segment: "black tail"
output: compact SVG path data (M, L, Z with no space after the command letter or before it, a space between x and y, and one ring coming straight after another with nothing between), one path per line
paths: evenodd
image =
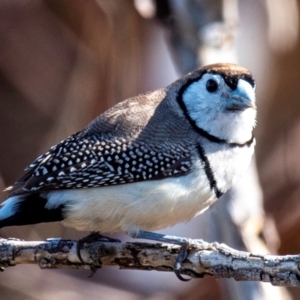
M37 193L31 194L24 194L10 197L6 201L2 203L0 211L0 228L8 226L15 226L33 224L45 222L50 222L59 221L63 220L63 215L62 213L63 209L62 205L50 209L46 207L47 199L43 197Z

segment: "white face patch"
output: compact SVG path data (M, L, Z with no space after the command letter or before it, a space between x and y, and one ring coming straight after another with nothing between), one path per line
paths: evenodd
M198 81L194 82L187 88L183 94L183 101L186 107L188 114L198 127L208 132L208 133L221 139L227 140L228 142L243 143L251 139L253 129L255 125L256 111L254 108L249 108L242 110L229 111L226 107L232 100L233 93L237 90L241 94L245 94L248 98L255 99L254 89L249 83L244 80L239 80L238 85L236 90L232 91L230 87L226 84L222 76L217 74L212 74L206 73ZM209 91L208 83L211 79L218 84L218 88L214 91Z

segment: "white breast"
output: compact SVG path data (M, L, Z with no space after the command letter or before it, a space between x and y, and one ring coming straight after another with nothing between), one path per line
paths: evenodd
M230 187L240 179L245 172L249 166L254 151L255 141L251 146L237 147L229 147L225 144L221 146L213 143L205 143L204 148L214 174L214 177L217 183L217 187L223 192L227 191Z
M48 199L47 205L49 208L62 204L66 205L66 217L62 224L81 230L91 231L110 232L124 231L128 233L136 233L140 230L146 230L151 231L160 229L181 222L189 220L204 210L216 200L214 193L210 189L209 184L201 163L198 161L196 168L192 172L185 176L171 178L105 187L76 190L68 190L52 191L45 195Z

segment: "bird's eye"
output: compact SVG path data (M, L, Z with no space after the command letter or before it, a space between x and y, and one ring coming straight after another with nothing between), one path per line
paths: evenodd
M208 92L212 93L216 91L217 91L218 87L218 83L217 81L213 79L209 79L206 84L206 88Z

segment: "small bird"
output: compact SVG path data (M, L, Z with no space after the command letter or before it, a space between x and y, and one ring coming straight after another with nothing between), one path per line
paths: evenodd
M167 237L151 232L189 220L203 212L231 187L234 181L240 177L248 167L254 150L255 142L253 131L256 123L255 82L250 72L246 69L234 64L220 63L206 66L189 73L165 88L160 89L128 99L114 106L99 116L81 131L72 135L51 148L27 167L25 175L13 185L5 189L10 192L7 200L2 203L0 211L0 227L58 221L77 230L110 233L123 231L133 237L151 239L161 241L171 241Z

